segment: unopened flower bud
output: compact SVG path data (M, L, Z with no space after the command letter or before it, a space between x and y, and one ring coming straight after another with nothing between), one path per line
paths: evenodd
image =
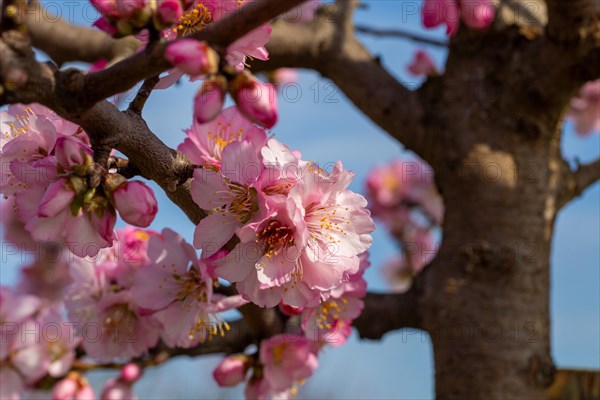
M169 44L165 52L165 57L171 64L190 76L197 76L216 73L218 69L219 59L217 53L208 46L206 42L200 41L193 39L182 39Z
M247 71L244 71L237 76L232 83L230 90L241 114L253 122L267 128L272 128L276 123L278 119L277 102L277 97L275 89L272 84L266 84L260 81Z
M180 0L159 0L157 9L154 18L155 25L158 30L163 29L168 27L176 23L183 13L183 8Z
M223 359L213 372L213 376L218 385L222 387L232 387L244 381L250 365L250 359L244 355L241 354L237 355L229 356Z
M198 123L202 124L211 121L219 115L224 105L227 88L227 82L226 78L220 75L218 75L207 79L206 79L194 98L194 117Z
M128 181L116 189L113 193L114 204L120 215L123 220L130 224L141 227L148 227L153 220L158 210L157 202L151 189L143 183L138 181Z

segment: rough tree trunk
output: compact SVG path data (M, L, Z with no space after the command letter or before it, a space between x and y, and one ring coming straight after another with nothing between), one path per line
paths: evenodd
M431 82L422 92L435 107L426 114L426 128L434 138L442 130L449 133L438 144L432 143L437 182L445 202L444 238L437 260L428 268L420 286L422 291L423 327L430 333L434 346L437 398L442 399L538 399L546 398L546 388L552 381L554 369L550 353L549 292L549 262L553 225L557 210L558 184L561 172L560 136L557 127L561 117L556 98L547 98L547 92L540 92L527 79L533 72L524 60L519 60L523 38L505 38L496 44L489 36L479 47L476 39L469 38L470 47L458 43L452 48L443 80Z

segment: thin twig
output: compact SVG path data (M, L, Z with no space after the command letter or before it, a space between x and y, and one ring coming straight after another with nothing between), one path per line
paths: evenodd
M152 91L160 79L158 75L155 75L145 80L139 90L135 98L129 105L128 109L136 114L141 115L144 106Z
M425 37L420 35L397 29L382 29L374 28L360 25L356 27L356 32L366 34L378 37L398 37L407 39L418 42L440 47L447 47L448 45L447 41Z

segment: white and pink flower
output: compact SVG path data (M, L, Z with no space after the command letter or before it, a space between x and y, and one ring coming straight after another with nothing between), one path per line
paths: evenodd
M150 348L156 345L159 337L159 326L155 319L145 314L134 302L130 291L123 288L111 281L103 269L103 264L95 264L90 260L79 259L77 263L72 263L71 269L74 283L65 301L70 321L77 323L78 334L83 337L83 348L90 357L106 362L119 358L128 359L142 355Z
M160 236L150 238L148 255L150 259L149 265L137 272L132 291L134 300L138 306L152 313L153 317L162 324L161 336L168 346L191 347L206 340L215 335L223 335L229 326L219 318L218 313L229 309L238 307L246 303L240 296L228 297L213 293L213 281L206 271L206 266L198 260L193 247L186 243L183 238L170 230L165 229Z
M288 334L279 334L261 342L259 359L263 366L263 376L271 391L276 392L282 392L290 389L304 380L310 377L314 371L318 366L318 344L304 337Z
M195 118L192 127L186 131L187 137L181 145L179 145L178 150L187 156L192 163L203 166L212 165L219 169L221 164L222 152L227 145L235 141L248 141L253 142L260 146L266 142L266 134L263 129L259 128L239 113L236 107L229 107L222 112L217 118L210 122L205 124L199 123Z
M570 109L568 115L574 124L576 133L581 136L587 136L593 132L600 133L600 79L585 84L580 90L577 96L571 100Z

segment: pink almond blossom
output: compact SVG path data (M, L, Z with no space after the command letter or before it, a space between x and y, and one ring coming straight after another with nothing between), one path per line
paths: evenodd
M83 337L83 347L89 356L103 362L107 362L117 358L128 359L142 355L150 348L156 345L159 337L158 323L150 316L146 315L135 304L130 291L111 283L103 269L101 264L96 264L91 260L80 259L76 263L72 263L72 275L74 282L65 302L70 321L77 323L78 334Z
M571 100L570 109L568 113L569 118L574 122L576 133L581 136L586 136L593 132L600 133L600 79L585 84L580 90L577 96Z
M208 211L209 215L200 222L196 228L194 236L194 246L203 250L203 256L208 257L218 251L224 244L228 242L238 229L252 220L258 209L256 183L262 172L262 165L260 157L260 146L255 142L245 140L232 142L225 147L222 154L221 171L215 171L205 168L195 170L191 191L192 197L199 206Z
M263 372L265 380L273 391L284 391L291 388L296 384L312 376L313 371L318 367L318 345L304 337L287 334L279 334L261 342L259 357L260 361L263 365Z
M168 346L191 347L218 334L222 335L230 327L218 317L218 313L246 304L239 295L228 297L213 293L213 281L206 271L206 266L198 261L194 249L172 230L165 229L160 237L151 237L149 245L149 265L138 271L132 291L134 300L139 307L153 311L153 317L162 324L162 338Z
M163 36L169 40L185 37L203 29L208 25L224 17L237 11L247 4L251 4L255 0L197 0L178 20L171 28L163 30ZM248 57L264 60L268 60L269 56L265 46L269 40L272 29L269 24L265 24L245 35L230 45L227 49L226 61L239 72L245 68ZM161 81L156 87L163 90L175 83L182 75L181 71L171 71L167 76L163 77Z
M183 143L178 146L178 150L187 156L192 163L200 165L212 165L220 168L223 150L229 144L235 141L250 141L262 146L266 140L266 134L264 130L256 126L251 122L239 113L236 107L228 107L217 118L210 122L205 124L201 124L195 119L191 128L185 131L187 136Z
M318 307L305 309L302 313L302 328L306 336L313 341L337 347L345 343L351 332L351 322L360 315L364 305L362 299L366 294L366 290L367 284L363 277L365 271L370 265L368 258L368 253L364 253L359 256L360 260L360 267L359 272L349 277L348 281L343 282L341 285L331 291L331 297L322 303Z

